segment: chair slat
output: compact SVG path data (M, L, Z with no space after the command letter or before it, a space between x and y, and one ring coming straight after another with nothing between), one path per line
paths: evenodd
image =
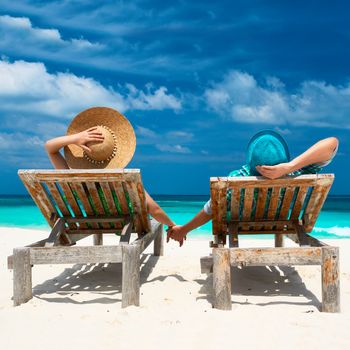
M51 183L46 183L46 185L57 206L61 212L64 217L70 217L71 215L68 209L57 188L55 183L53 183L49 182ZM70 229L75 229L78 227L73 223L68 224L68 225Z
M294 207L291 214L291 220L298 220L301 210L303 206L308 189L308 187L306 186L301 186L303 187L299 187L298 193L296 199Z
M267 197L268 188L259 188L259 190L257 204L255 216L256 221L257 220L262 220L264 217L264 213Z
M77 203L75 198L69 185L69 183L65 182L60 182L60 186L75 216L82 216L83 214L78 204ZM79 223L79 228L87 228L87 225L84 223Z
M109 211L110 211L110 214L114 215L118 215L118 212L116 206L114 202L113 196L108 183L106 182L100 182L100 185L102 189L104 196L105 196Z
M210 187L211 194L213 218L212 222L213 228L213 234L218 238L214 238L215 243L225 244L226 240L226 236L228 231L227 224L227 184L219 181L211 184L211 189Z
M85 191L83 187L82 183L74 182L75 183L71 183L72 188L77 194L85 212L87 215L88 216L95 216L95 214L88 200L88 195ZM94 228L98 229L99 227L97 223L89 223L89 226L90 224L92 228Z
M31 175L29 171L19 171L19 175L29 193L37 206L40 210L47 221L52 228L56 221L59 216L57 211L51 201L47 196L47 195L39 181L33 176Z
M104 209L103 206L101 199L100 199L98 191L94 182L85 182L86 186L91 196L92 201L94 205L95 210L97 215L102 216L107 214ZM101 223L99 224L103 226L102 227L107 229L112 227L107 223Z
M319 185L314 187L312 194L306 209L303 216L305 221L305 232L311 232L316 222L319 213L326 199L332 184L332 182L324 185L319 184Z
M244 220L246 221L251 219L251 214L254 197L254 188L245 188L244 199L243 219Z
M269 207L267 216L268 220L274 220L276 216L276 212L278 207L280 192L281 188L279 187L273 187L272 190Z
M264 218L264 214L267 197L268 188L259 188L258 191L258 197L256 207L255 216L255 220L258 221L263 220ZM263 226L259 225L253 225L252 229L254 230L258 230L263 229Z
M231 192L231 220L237 220L239 219L240 201L240 190L238 189L232 189Z
M292 200L295 188L291 187L287 187L284 195L282 204L279 215L278 219L283 220L289 219L288 218L289 212L291 205Z
M129 208L126 198L124 188L124 183L122 182L113 182L112 185L118 200L118 202L121 208L122 212L122 214L126 215L130 215L131 214Z
M139 234L143 233L143 227L141 219L141 208L139 198L137 194L137 190L136 185L134 181L126 181L125 184L129 197L133 207L134 213L133 212L134 217L134 221L136 232Z

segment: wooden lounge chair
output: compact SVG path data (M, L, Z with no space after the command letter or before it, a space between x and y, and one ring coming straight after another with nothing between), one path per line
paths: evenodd
M163 255L163 244L162 225L155 222L150 222L147 212L145 195L139 170L19 170L19 175L25 186L52 229L48 238L25 247L15 249L8 261L9 268L13 268L13 295L14 305L19 305L26 302L32 298L32 289L31 274L32 266L37 264L96 263L122 263L122 307L133 305L139 305L140 289L140 255L153 240L154 242L154 255ZM119 245L102 245L105 233L120 234L120 240ZM78 240L94 234L94 246L73 246ZM137 233L138 238L134 242L128 243L132 233Z
M202 272L213 272L214 307L226 310L231 310L231 285L230 266L300 265L321 265L322 275L322 311L329 312L340 312L339 271L339 255L338 248L329 246L308 234L314 226L334 179L334 175L325 174L323 175L307 175L271 180L261 177L247 177L211 178L210 185L213 212L212 219L214 241L210 244L213 248L212 256L202 257L201 262ZM271 234L275 234L275 248L253 248L243 249L238 247L238 236L250 234ZM301 245L294 248L283 248L283 239L284 235ZM227 235L230 247L225 248ZM227 195L229 190L231 194Z

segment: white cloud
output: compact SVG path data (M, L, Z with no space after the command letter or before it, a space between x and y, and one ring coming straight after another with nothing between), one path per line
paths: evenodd
M161 151L163 152L178 153L183 154L187 154L191 153L191 150L187 147L182 146L178 144L174 145L164 144L156 144L156 148Z
M194 135L190 132L180 131L171 131L167 133L167 138L176 138L180 139L184 141L188 141L192 139Z
M10 150L12 151L21 150L25 152L29 148L39 148L43 147L44 142L37 136L31 136L27 134L19 133L0 133L0 150Z
M80 39L74 39L64 40L61 36L60 32L56 29L46 29L34 27L29 18L23 17L13 17L8 15L0 16L0 32L2 35L2 40L0 44L0 47L6 47L10 45L18 44L18 48L24 47L24 49L28 49L27 45L22 45L25 43L35 45L57 45L61 47L77 49L94 48L101 48L101 44L91 42L82 38Z
M140 90L133 86L134 89L119 87L121 91L117 91L112 87L106 87L92 78L80 77L70 73L49 73L43 63L31 63L23 61L16 61L12 63L5 61L0 61L0 111L21 114L41 114L63 118L70 118L81 110L93 106L109 106L117 109L122 112L133 109L144 110L177 109L181 108L181 101L173 95L167 93L165 87L153 88L146 87L146 91Z
M139 145L152 145L159 150L163 152L174 153L187 154L192 152L188 147L183 146L183 144L190 143L193 138L193 134L189 132L176 130L162 133L158 133L151 129L144 127L140 126L136 126L137 141Z
M257 123L273 125L309 125L319 127L335 127L350 128L350 121L348 117L350 112L350 83L343 86L336 86L320 81L304 81L294 93L288 94L283 83L278 78L269 77L264 85L258 83L254 77L246 72L232 71L225 76L221 82L215 83L209 88L205 90L204 96L208 107L226 118L243 123Z

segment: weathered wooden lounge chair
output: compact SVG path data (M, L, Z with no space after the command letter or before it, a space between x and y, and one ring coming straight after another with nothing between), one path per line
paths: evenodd
M154 255L163 255L163 246L162 225L155 222L150 222L147 212L144 189L142 184L139 170L19 170L19 175L25 186L52 229L48 238L22 248L15 248L13 255L8 260L9 268L13 268L13 295L14 305L19 305L26 302L32 298L32 289L31 274L32 266L37 264L98 263L122 263L122 307L133 305L139 305L140 289L140 255L154 239ZM102 245L105 233L120 234L120 240L119 245ZM73 246L78 240L94 234L94 246ZM129 243L132 233L137 233L138 237L134 242Z
M231 285L230 266L300 265L321 265L322 275L322 311L329 312L340 312L339 271L339 257L338 248L329 246L308 234L313 228L334 179L334 175L325 174L323 175L307 175L271 180L261 177L247 177L211 178L210 184L213 214L212 219L214 241L210 243L213 248L212 256L202 257L201 262L202 272L213 272L214 307L220 309L231 310ZM250 234L271 234L275 234L275 248L251 248L243 249L238 247L238 236ZM283 239L284 235L301 245L294 248L283 248ZM229 248L225 248L227 235L229 243ZM227 196L229 190L231 195Z

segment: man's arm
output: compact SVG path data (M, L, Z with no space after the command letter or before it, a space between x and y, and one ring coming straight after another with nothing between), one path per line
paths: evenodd
M145 190L146 200L148 211L155 220L170 227L174 226L175 224L168 216L164 211L153 199Z
M337 138L331 137L321 140L312 146L303 153L289 162L271 166L264 165L256 167L260 174L266 177L271 179L275 179L292 172L300 169L311 164L319 163L327 161L332 158L333 155L338 146L339 142Z

